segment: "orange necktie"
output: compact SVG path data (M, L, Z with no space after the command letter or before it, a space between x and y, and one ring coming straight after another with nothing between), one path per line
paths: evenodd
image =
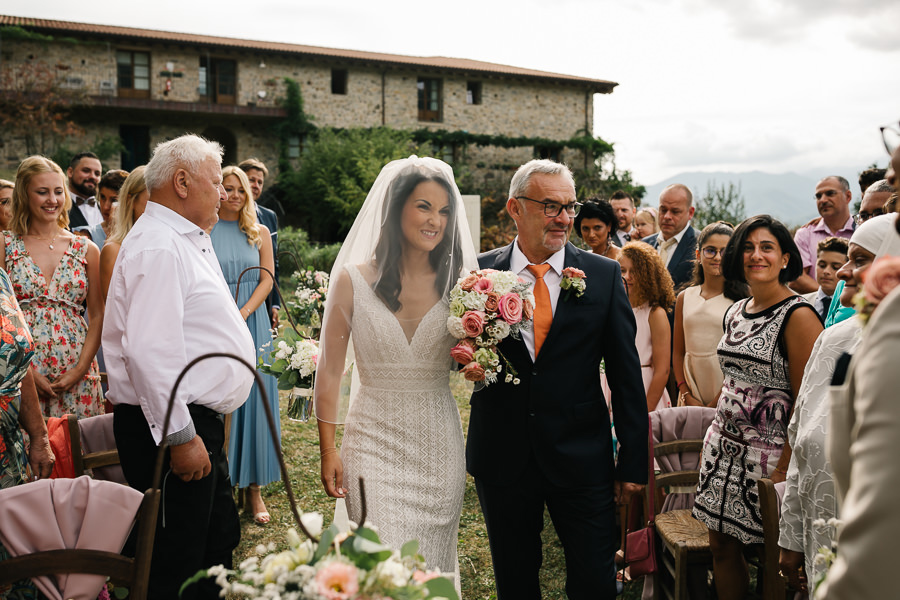
M535 301L535 305L533 318L534 324L534 341L535 349L534 354L536 359L543 343L550 329L552 322L552 308L550 296L548 288L543 278L550 268L549 264L544 263L539 265L530 264L526 268L534 275L536 279L533 290Z

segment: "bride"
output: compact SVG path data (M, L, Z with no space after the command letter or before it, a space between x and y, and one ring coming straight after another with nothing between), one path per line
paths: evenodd
M458 589L457 535L465 484L464 442L459 413L448 383L452 365L449 352L455 341L447 332L448 293L461 274L478 267L460 195L450 166L436 159L412 157L390 163L380 172L335 261L324 315L315 389L315 404L319 430L322 480L328 495L345 499L350 519L358 523L363 514L358 479L364 477L367 518L377 529L382 541L397 549L407 541L415 539L428 566L455 575ZM341 448L335 446L336 425L346 423ZM342 394L342 376L352 376L349 394Z

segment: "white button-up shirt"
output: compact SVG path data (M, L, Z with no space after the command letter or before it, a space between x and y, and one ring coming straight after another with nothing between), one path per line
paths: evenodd
M103 217L98 207L94 196L88 197L82 197L75 193L70 191L72 202L82 214L87 222L88 226L93 226L102 223ZM83 201L80 205L76 204L79 198ZM88 203L89 200L94 200L94 206Z
M233 353L255 366L256 354L252 337L228 289L208 235L196 225L168 208L151 201L122 244L111 279L105 314L102 341L109 382L107 397L113 404L140 405L157 445L162 439L165 414L171 390L179 373L194 358L209 352ZM199 404L222 414L232 412L247 400L253 381L253 373L236 361L222 358L206 359L191 370L179 385L167 438L171 444L187 443L195 434L187 404Z
M565 259L565 246L552 255L544 262L552 267L546 271L543 279L548 289L551 302L552 313L555 314L560 294L560 285ZM527 267L532 264L522 252L518 245L518 237L516 237L510 258L510 270L524 280L534 283L536 278ZM533 328L521 329L521 336L534 362L535 357L534 350L534 335Z

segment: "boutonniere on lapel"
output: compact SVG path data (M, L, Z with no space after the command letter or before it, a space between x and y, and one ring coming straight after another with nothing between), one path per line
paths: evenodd
M576 298L580 298L584 294L586 287L586 275L582 270L571 267L567 267L562 272L562 278L560 284L560 288L566 292L566 301L572 293Z

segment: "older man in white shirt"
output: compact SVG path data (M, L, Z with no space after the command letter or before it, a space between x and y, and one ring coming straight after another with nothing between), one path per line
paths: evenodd
M169 447L165 491L154 547L149 596L153 598L176 598L181 584L198 570L220 563L230 567L232 552L240 538L239 522L228 475L223 416L244 404L253 381L253 373L237 361L219 358L207 360L181 380L169 426L164 432L164 421L170 392L180 371L193 359L211 351L232 353L253 364L256 358L252 338L229 292L206 231L216 223L219 202L225 198L221 170L222 146L191 135L158 145L144 175L150 197L146 210L122 245L110 282L102 341L109 378L108 398L115 406L115 434L122 466L130 485L142 491L150 487L157 446L165 437ZM206 582L188 587L183 598L218 598L216 586Z

